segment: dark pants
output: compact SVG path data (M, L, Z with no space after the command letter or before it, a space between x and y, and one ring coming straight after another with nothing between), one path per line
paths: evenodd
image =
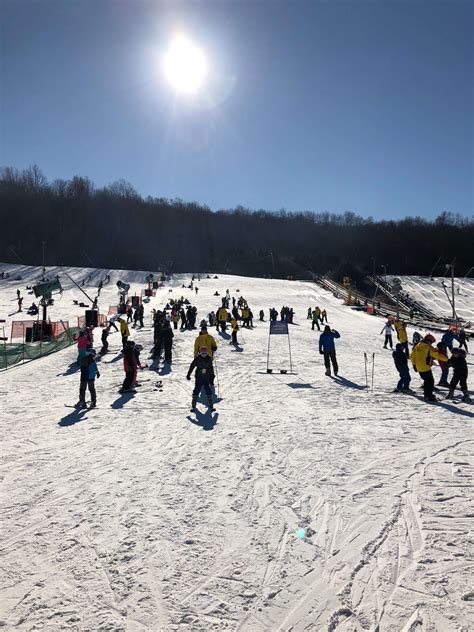
M389 344L391 349L393 348L392 335L388 334L385 335L384 348L387 348L388 343Z
M427 371L418 373L423 381L423 385L424 397L429 398L433 397L434 383L434 378L431 370Z
M122 342L123 350L125 350L125 346L127 342L128 338L128 336L124 335L122 335Z
M195 386L192 395L193 402L196 402L203 386L209 401L211 404L213 395L209 379L196 378L195 382Z
M312 323L312 330L314 330L316 324L318 331L320 331L320 329L319 324L317 320L313 320Z
M221 331L223 332L226 331L226 321L219 321Z
M86 387L88 387L91 396L91 400L92 404L96 404L96 399L95 380L81 380L80 384L79 399L80 403L85 403L85 399Z
M165 345L164 352L164 361L168 363L171 363L172 361L172 345Z
M324 351L324 363L327 371L330 371L331 366L330 365L331 361L335 375L336 374L338 373L338 365L335 351L329 352Z
M107 339L103 339L102 342L102 348L100 352L100 354L103 354L108 352L108 343Z
M127 371L126 374L122 387L123 390L127 390L130 389L133 383L135 376L135 372L136 371L132 370L131 371Z
M236 345L238 344L237 339L237 331L232 330L232 344Z
M463 374L460 374L455 372L452 378L449 386L451 390L455 390L459 382L460 386L460 387L463 392L468 390L467 387L467 375Z
M173 325L175 330L177 330L178 326L178 322L177 321L173 321Z
M408 341L406 341L402 343L398 343L402 345L404 352L407 358L409 357L409 352Z
M409 387L411 380L410 374L408 369L404 369L406 370L399 370L399 373L400 379L397 385L397 389L400 390L405 390L409 389Z

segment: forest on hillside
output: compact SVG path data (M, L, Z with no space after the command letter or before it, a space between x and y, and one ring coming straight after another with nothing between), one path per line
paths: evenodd
M346 273L356 279L373 273L429 275L438 260L434 274L444 275L445 265L455 260L456 276L464 276L473 265L474 219L447 212L430 221L417 217L407 217L401 220L377 221L348 212L341 215L326 213L253 210L240 207L213 212L207 207L178 199L143 197L126 181L120 180L98 189L89 178L80 176L50 182L36 165L22 171L6 166L0 171L0 207L1 211L0 256L1 261L42 265L44 248L46 265L62 265L151 270L165 270L169 272L226 272L241 275L308 278L313 274L329 274L338 281Z

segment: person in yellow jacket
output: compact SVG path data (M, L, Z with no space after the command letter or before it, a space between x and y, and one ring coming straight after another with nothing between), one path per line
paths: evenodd
M424 398L428 401L437 401L433 393L434 387L434 379L431 368L434 359L443 361L447 361L447 357L432 346L435 341L435 337L428 333L413 349L410 357L414 370L418 372L423 381Z
M394 323L394 327L396 331L399 342L402 346L405 353L407 357L409 356L408 337L405 324L401 320L397 319Z
M237 333L239 329L237 319L234 317L232 317L230 322L232 330L232 339L230 344L232 344L236 346L238 345L237 337Z
M225 307L221 306L217 311L216 317L218 326L220 326L221 331L224 332L226 329L226 324L228 320L229 314L229 313Z
M250 328L250 310L248 306L249 305L244 305L242 309L242 326L245 327Z
M123 350L125 350L125 346L130 335L130 333L128 325L124 318L119 318L120 324L120 331L122 338Z
M199 355L199 351L202 347L206 347L208 351L207 352L211 359L213 358L213 354L217 349L217 345L214 337L207 332L207 327L202 324L200 333L196 339L194 345L194 357L197 357Z

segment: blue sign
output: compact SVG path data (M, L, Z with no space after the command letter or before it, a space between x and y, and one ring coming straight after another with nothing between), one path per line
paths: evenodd
M288 323L285 321L271 321L270 324L270 335L281 334L289 335L288 334Z

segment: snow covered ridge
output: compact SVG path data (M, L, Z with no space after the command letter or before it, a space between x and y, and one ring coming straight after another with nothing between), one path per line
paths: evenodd
M143 345L142 362L146 365L152 344L151 309L163 307L170 296L186 296L198 309L197 322L217 308L227 288L234 297L244 296L253 310L255 329L240 329L238 351L214 330L219 388L216 414L208 415L202 399L196 415L189 413L192 386L184 379L192 358L196 331L175 332L171 372L142 370L136 395L124 399L117 391L123 379L120 334L110 333L110 352L99 361L101 377L96 382L98 409L77 412L63 405L77 402L79 383L75 347L0 374L0 426L2 433L0 620L6 630L220 631L251 632L321 630L398 632L420 630L463 632L474 628L471 553L473 545L473 407L458 401L429 405L414 396L391 393L398 378L389 350L382 349L381 320L347 307L314 283L225 276L197 281L198 294L186 288L191 275L179 275L145 304L145 328L131 331L133 339ZM298 375L266 374L269 307L295 309L294 324L289 326L293 362ZM130 295L144 289L146 272L66 269L91 294L108 271L112 280L102 288L98 305L102 313L117 300L117 279L131 284ZM309 306L326 308L330 326L342 335L335 341L341 378L326 377L318 347L319 333L305 317ZM47 268L47 276L59 274L65 290L49 312L72 321L85 311L72 303L85 298L59 269ZM16 290L41 279L41 268L22 268L22 282L0 278L0 311L15 310ZM363 352L374 359L374 391L366 390ZM274 367L284 363L287 343L272 339ZM418 376L412 372L412 387L420 393ZM265 310L265 323L257 321L260 308Z
M398 276L401 281L403 291L408 293L414 299L424 305L434 313L443 317L452 317L452 307L450 303L452 296L451 278L441 277ZM458 316L466 321L474 322L474 279L470 278L455 278L454 283L455 308ZM390 283L393 277L387 277L387 281Z

